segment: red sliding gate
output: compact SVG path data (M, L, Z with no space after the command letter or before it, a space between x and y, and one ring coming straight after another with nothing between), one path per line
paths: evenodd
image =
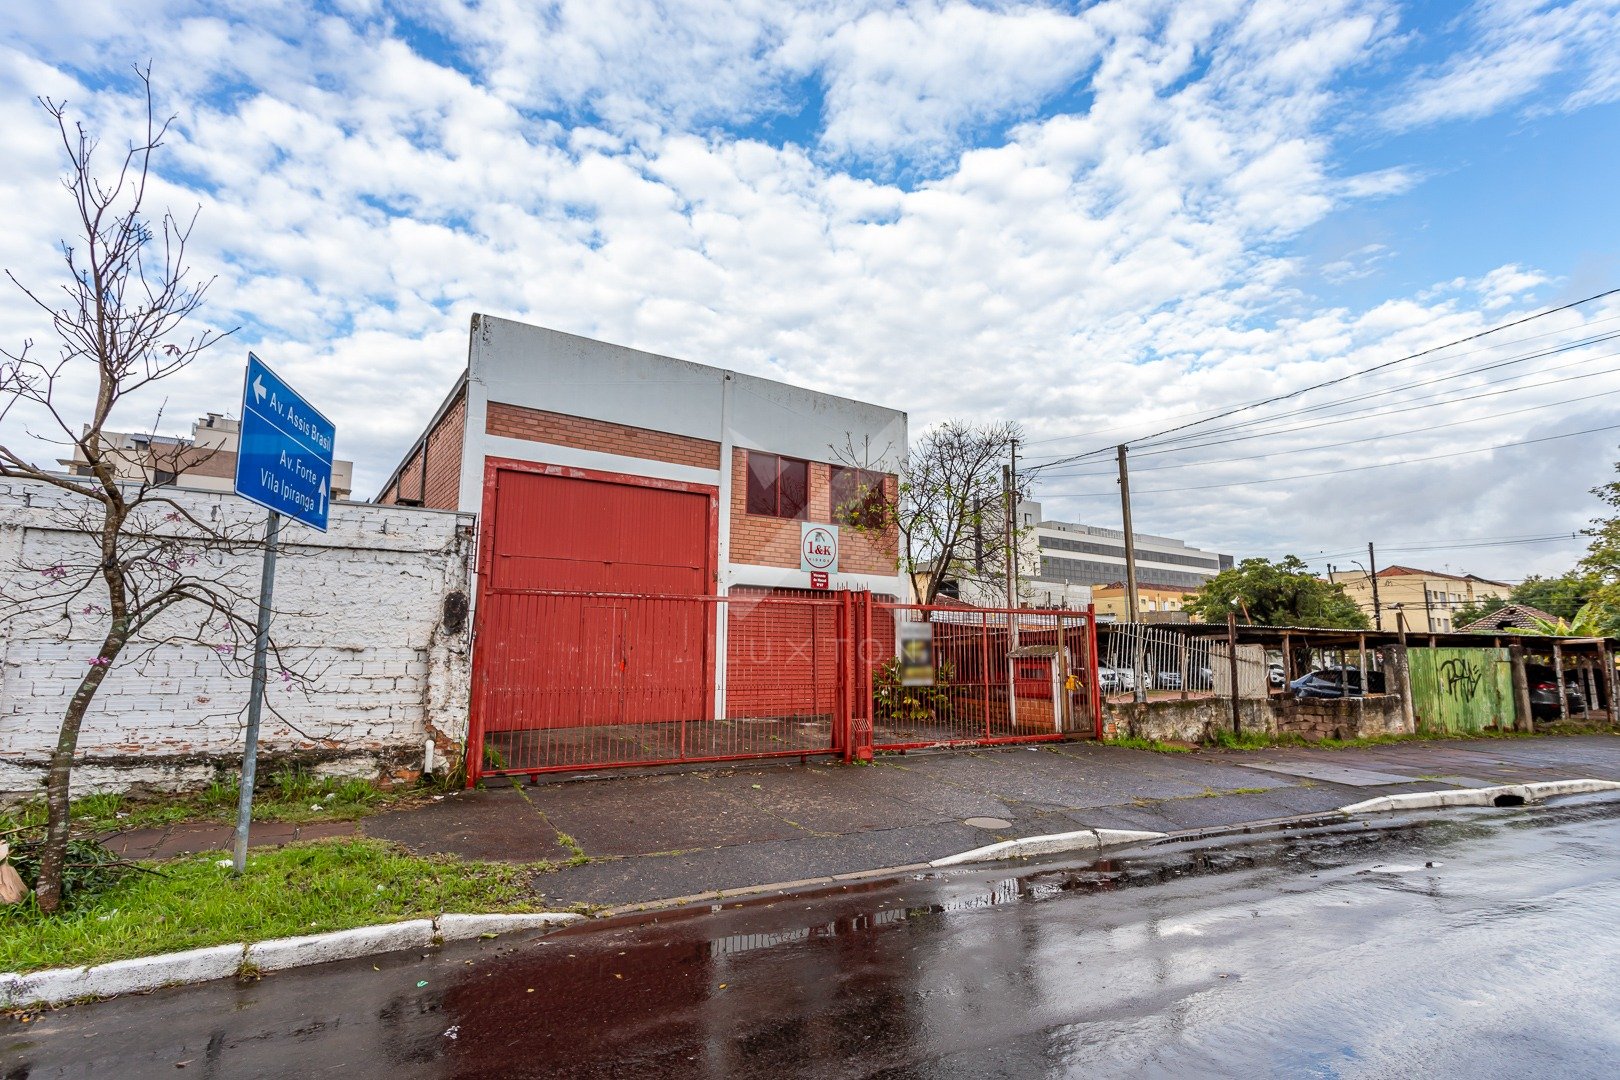
M735 594L729 597L564 591L501 580L498 570L482 583L476 644L467 778L607 767L832 754L868 759L874 750L1050 740L1097 733L1096 627L1090 613L929 608L880 602L866 593L840 592L801 596ZM933 623L935 686L901 687L894 666L897 621Z

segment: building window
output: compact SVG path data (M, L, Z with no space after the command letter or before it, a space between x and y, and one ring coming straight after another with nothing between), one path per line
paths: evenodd
M835 465L831 467L830 488L833 521L859 528L881 529L884 525L886 505L884 489L884 475L877 472Z
M750 514L805 520L808 502L808 465L806 461L750 451L748 455L747 510Z

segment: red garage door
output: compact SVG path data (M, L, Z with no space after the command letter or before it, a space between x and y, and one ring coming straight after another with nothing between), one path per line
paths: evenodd
M638 760L658 749L647 733L603 734L598 730L623 725L674 725L708 716L713 710L713 605L702 599L712 592L713 490L694 485L663 485L592 473L516 465L493 467L487 486L474 671L474 726L491 768L553 767L608 758Z

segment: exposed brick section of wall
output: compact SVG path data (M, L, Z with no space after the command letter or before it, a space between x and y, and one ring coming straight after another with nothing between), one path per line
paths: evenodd
M731 559L733 563L797 568L800 564L801 521L747 513L747 450L734 449L732 465L731 532ZM858 530L845 524L839 527L839 572L890 575L898 573L898 531L892 524L880 531ZM812 462L809 468L809 520L822 523L831 522L830 465ZM892 501L897 495L897 478L891 475L884 478L885 496Z
M881 530L858 530L847 525L840 528L840 567L842 571L889 575L898 574L898 556L899 540L897 527L891 523ZM892 507L898 497L898 478L892 475L886 475L883 482L885 498Z
M491 401L488 406L486 428L488 434L708 469L720 468L720 446L717 442Z
M464 390L428 433L423 445L417 447L402 468L397 480L377 501L390 505L400 504L417 505L417 499L426 508L452 510L458 508L461 459L466 417L466 400ZM427 472L425 485L423 475L424 458Z
M1276 699L1276 729L1279 734L1296 734L1313 741L1328 738L1347 739L1389 734L1409 733L1405 726L1400 697L1394 694L1372 694L1361 698L1291 700L1283 696Z

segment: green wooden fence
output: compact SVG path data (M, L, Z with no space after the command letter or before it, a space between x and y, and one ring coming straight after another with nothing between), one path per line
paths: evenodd
M1508 649L1494 648L1411 648L1408 655L1414 708L1419 731L1472 732L1491 727L1510 729L1514 725L1515 705Z

